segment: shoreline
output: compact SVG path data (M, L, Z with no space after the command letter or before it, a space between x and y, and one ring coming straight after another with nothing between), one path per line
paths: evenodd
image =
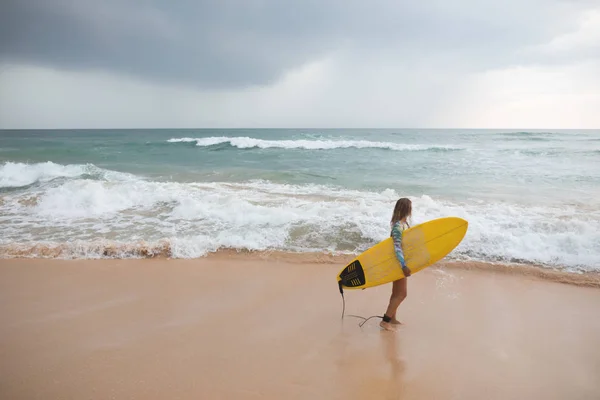
M570 272L557 267L553 267L537 265L508 263L497 263L477 261L442 260L425 269L436 268L455 270L476 270L504 274L532 277L554 282L582 286L600 288L600 272ZM298 253L279 251L220 250L216 252L207 254L204 258L211 259L240 259L274 261L282 261L288 263L334 264L339 264L340 269L352 261L357 255L339 255L328 253Z
M46 260L79 261L142 260L190 261L211 260L237 260L285 262L291 264L338 264L341 269L355 258L356 254L335 254L331 252L297 252L278 250L220 249L195 258L173 258L164 253L154 254L138 257L128 257L82 258L38 257L12 257L0 258L0 264L4 260ZM600 272L578 272L568 271L566 267L558 267L528 264L444 259L427 268L439 268L453 270L477 270L495 273L531 277L554 282L580 286L600 288Z

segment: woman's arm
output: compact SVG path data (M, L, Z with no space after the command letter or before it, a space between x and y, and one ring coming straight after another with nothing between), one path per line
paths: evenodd
M402 267L404 273L406 277L410 275L410 271L407 266L404 258L404 254L402 248L402 231L399 227L399 224L395 224L392 228L392 235L394 246L396 256Z

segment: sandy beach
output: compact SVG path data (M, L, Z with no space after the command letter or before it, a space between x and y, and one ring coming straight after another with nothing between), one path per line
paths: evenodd
M194 260L145 259L141 260L82 260L0 259L0 398L5 399L505 399L600 399L600 290L595 280L580 279L568 284L540 278L537 274L505 273L479 266L433 266L409 278L409 296L399 309L399 319L404 323L396 332L382 331L375 317L359 328L360 319L348 316L341 320L342 301L334 278L345 260L315 259L308 263L295 256L277 257L223 254ZM346 314L382 315L390 292L389 285L361 291L346 291Z

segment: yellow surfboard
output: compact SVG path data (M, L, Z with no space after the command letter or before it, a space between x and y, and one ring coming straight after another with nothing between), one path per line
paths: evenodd
M402 247L406 263L413 275L440 260L448 254L461 242L465 235L468 227L468 222L462 218L454 217L446 217L429 221L410 228L404 231L402 237ZM338 274L337 278L340 288L361 289L380 285L397 280L404 277L401 266L394 251L393 239L390 237L375 245L359 255Z

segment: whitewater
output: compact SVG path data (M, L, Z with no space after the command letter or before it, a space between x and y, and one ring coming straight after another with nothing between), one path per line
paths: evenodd
M407 135L398 139L387 133L372 137L337 131L332 135L277 132L252 136L243 131L223 136L214 131L179 136L173 131L145 133L99 132L87 135L75 132L50 139L42 153L38 148L39 131L28 141L20 137L2 136L0 158L0 257L115 258L162 256L193 259L221 249L357 254L389 236L389 220L395 200L406 195L413 200L413 224L451 215L469 220L469 233L450 258L456 260L534 264L577 272L600 271L600 207L592 199L598 197L598 171L590 167L599 161L594 152L599 145L596 133L568 134L512 135L505 134L421 138ZM560 144L564 150L560 160L554 154ZM559 186L569 187L568 194L555 190ZM497 168L512 162L513 169Z
M461 150L461 148L449 145L443 146L433 146L409 144L402 144L386 142L378 142L363 140L265 140L246 137L210 137L206 138L172 138L167 141L170 143L194 143L200 147L206 147L225 144L242 149L258 148L263 149L275 148L286 149L294 149L317 150L340 149L354 148L359 149L371 148L378 149L386 149L398 151L416 151L439 150Z

